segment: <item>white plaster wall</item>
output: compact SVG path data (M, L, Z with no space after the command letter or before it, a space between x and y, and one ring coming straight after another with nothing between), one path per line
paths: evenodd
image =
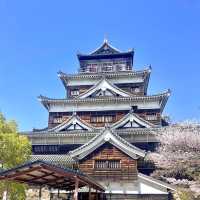
M64 104L64 103L61 105L55 104L51 104L49 111L50 112L65 112L82 111L86 111L90 110L90 111L115 110L130 110L131 108L131 106L138 106L139 109L159 109L160 107L158 100L153 102L120 102L116 103L114 102L110 103L105 102L99 103L93 102L81 104Z

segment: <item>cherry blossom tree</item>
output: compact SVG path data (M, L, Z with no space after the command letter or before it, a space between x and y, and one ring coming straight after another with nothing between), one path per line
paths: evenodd
M153 160L157 168L151 176L164 179L173 184L180 186L184 188L189 188L196 196L200 196L200 123L196 121L185 121L180 123L179 123L163 128L160 133L155 133L158 140L160 144L156 152L150 153L147 155L147 159Z

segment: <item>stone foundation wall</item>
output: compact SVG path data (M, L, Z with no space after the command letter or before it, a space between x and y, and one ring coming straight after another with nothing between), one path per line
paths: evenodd
M131 194L133 195L127 194L128 195L114 194L107 194L106 196L106 200L169 200L168 195L135 195Z
M100 196L103 197L98 199L100 200L168 200L172 199L167 196L169 195L142 195L118 194L107 194L104 196L105 195ZM39 198L39 189L30 189L26 191L27 196L26 200L38 200ZM41 200L50 200L50 194L49 190L45 189L42 189L42 196ZM64 194L60 194L60 198L58 198L57 194L54 194L51 199L52 200L66 200L66 199L68 195ZM83 195L80 195L82 200L88 200L87 194ZM92 197L93 200L95 200L95 194L93 194ZM72 198L72 194L70 198L67 199L71 200Z

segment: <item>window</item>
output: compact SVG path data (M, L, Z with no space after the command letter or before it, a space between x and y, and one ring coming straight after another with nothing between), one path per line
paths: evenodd
M113 71L113 64L111 63L103 63L102 66L101 70L103 71L101 72Z
M146 120L151 120L149 121L157 120L157 114L155 113L147 113L146 117L145 115Z
M102 69L103 72L112 71L113 69L113 67L111 66L103 66Z
M43 154L47 153L51 154L58 153L58 146L56 145L34 145L33 148L33 152L37 154Z
M54 117L53 122L54 123L62 123L63 122L63 118L61 117Z
M96 64L88 64L86 70L86 72L93 72L93 73L97 72L97 69L98 65Z
M91 122L94 123L105 123L106 122L107 123L115 121L114 120L114 116L112 115L106 115L104 116L91 116Z
M120 161L121 160L95 160L95 163L94 168L97 169L119 169L121 168Z
M50 124L55 123L61 123L69 117L69 114L71 116L71 114L72 113L68 114L64 112L50 112L49 115L49 122Z
M75 90L71 90L71 96L78 96L79 94L79 90L77 89L73 89Z
M131 70L131 66L127 65L126 68L127 71Z

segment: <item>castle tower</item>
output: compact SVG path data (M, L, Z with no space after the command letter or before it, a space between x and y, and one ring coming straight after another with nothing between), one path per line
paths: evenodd
M160 131L161 127L168 124L162 117L162 113L170 94L169 89L165 92L157 94L149 95L147 91L151 70L151 65L146 69L139 71L134 70L134 50L123 52L111 46L107 40L104 40L103 44L98 48L89 54L77 54L80 65L78 74L67 74L59 71L58 75L64 85L66 97L62 99L54 99L43 96L39 96L39 100L49 113L48 126L43 129L35 129L27 134L32 143L33 151L32 159L39 159L61 164L70 167L77 168L88 175L93 177L113 193L118 187L125 191L127 187L136 194L145 193L143 186L149 190L149 195L153 195L157 192L157 199L161 199L162 195L166 196L168 193L169 186L164 183L160 185L153 181L145 175L140 174L140 172L148 174L154 169L146 166L143 160L146 151L153 151L158 143L154 133Z

